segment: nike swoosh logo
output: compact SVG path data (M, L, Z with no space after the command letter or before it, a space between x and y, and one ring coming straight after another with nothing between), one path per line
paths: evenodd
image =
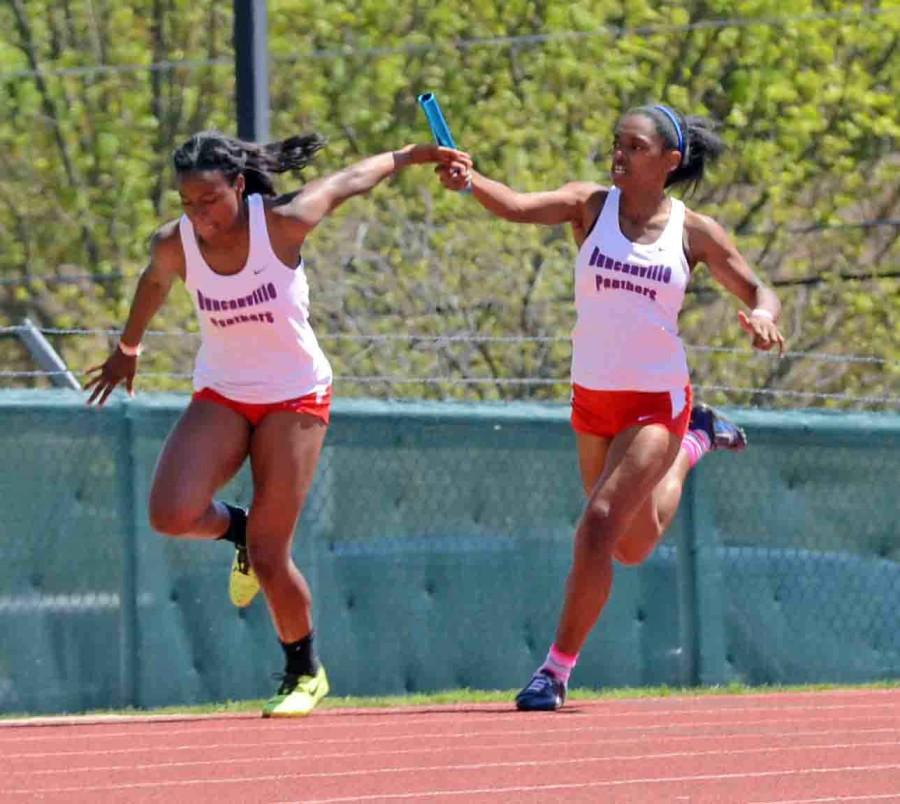
M256 275L263 273L266 269L267 268L262 268L264 269L255 270L254 268L253 273Z

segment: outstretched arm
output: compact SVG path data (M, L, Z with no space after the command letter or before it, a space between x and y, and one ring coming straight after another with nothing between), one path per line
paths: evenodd
M502 183L473 172L471 185L474 196L479 203L495 215L514 222L553 225L569 223L578 226L584 221L587 201L601 189L599 185L587 182L570 182L555 190L526 193L518 192Z
M328 176L312 181L297 193L285 198L283 203L277 203L274 207L282 225L295 243L299 245L312 229L332 211L348 198L366 193L387 177L412 164L438 163L456 172L468 171L472 165L468 154L434 145L410 145L398 150L371 156Z
M441 164L437 171L444 186L457 191L470 186L475 199L494 215L513 222L555 225L570 223L577 231L591 223L586 218L596 215L597 209L588 210L589 202L605 189L599 185L588 182L570 182L555 190L542 192L521 193L500 182L489 178L473 170L468 174L456 173Z
M176 222L163 226L152 238L150 262L139 278L127 320L121 335L120 343L103 364L88 369L88 373L94 375L85 384L85 390L92 390L87 404L103 405L116 386L124 380L128 393L133 395L133 384L137 366L137 354L143 336L152 319L165 301L176 278L184 276L184 260ZM134 354L126 354L123 347Z
M785 342L777 324L782 309L777 295L757 277L723 228L711 218L688 211L686 219L689 254L693 262L703 262L707 264L713 277L725 288L748 306L751 311L748 315L742 310L738 313L740 325L752 338L754 348L767 351L776 346L783 354Z

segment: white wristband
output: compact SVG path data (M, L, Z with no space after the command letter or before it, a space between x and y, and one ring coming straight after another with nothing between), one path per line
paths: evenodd
M139 357L143 351L143 345L139 344L136 346L130 346L125 344L120 340L118 344L118 349L127 356L132 357Z
M751 311L751 317L754 316L761 317L774 322L774 315L769 311L763 308L756 308Z

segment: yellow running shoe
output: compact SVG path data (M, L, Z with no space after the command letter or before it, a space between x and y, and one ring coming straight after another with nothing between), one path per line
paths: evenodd
M229 596L233 605L240 608L248 607L261 588L258 579L250 564L247 548L243 546L236 546L235 554L232 564L229 581Z
M319 669L314 676L300 676L286 673L276 694L265 703L262 710L262 717L303 717L309 715L318 703L329 691L329 686L324 667L320 665Z

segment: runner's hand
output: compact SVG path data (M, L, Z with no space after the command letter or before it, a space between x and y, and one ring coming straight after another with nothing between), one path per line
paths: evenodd
M101 407L115 388L124 381L129 396L134 396L133 385L137 368L138 358L126 355L117 347L103 364L89 368L86 373L94 375L84 385L85 390L92 390L87 405L95 404Z
M767 352L777 345L780 355L784 355L785 340L776 323L766 317L752 314L748 315L742 309L738 313L739 325L752 337L752 347Z

